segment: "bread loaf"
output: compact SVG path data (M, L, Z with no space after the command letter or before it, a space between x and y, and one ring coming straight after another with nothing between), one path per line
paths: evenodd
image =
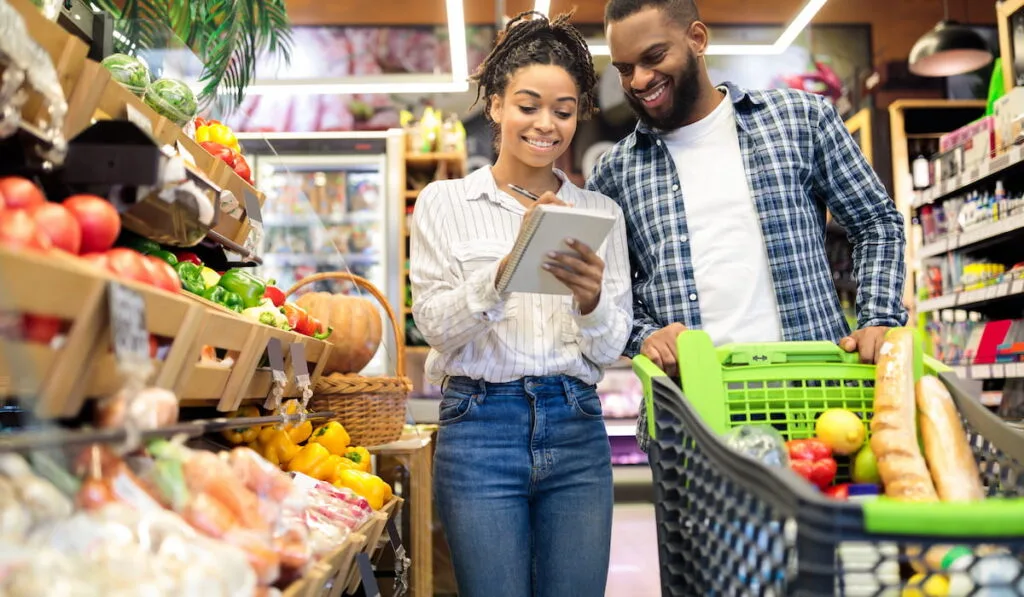
M871 424L871 448L876 457L879 475L883 483L886 496L905 501L938 501L937 493L925 461L920 451L917 439L915 388L913 373L913 332L906 328L892 328L885 336L876 369L874 412Z
M952 398L943 383L935 376L924 376L917 382L916 401L926 460L939 497L943 501L959 501L982 500L986 496L980 480L980 473Z

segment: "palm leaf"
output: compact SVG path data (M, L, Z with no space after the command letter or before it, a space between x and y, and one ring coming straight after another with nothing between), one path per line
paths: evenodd
M292 43L291 31L284 0L123 0L123 7L119 0L94 0L104 9L114 15L117 29L141 48L163 47L166 43L166 31L169 27L202 61L204 69L200 78L203 88L199 95L200 104L205 107L214 103L223 110L231 111L244 101L246 88L255 77L257 59L265 52L289 62Z

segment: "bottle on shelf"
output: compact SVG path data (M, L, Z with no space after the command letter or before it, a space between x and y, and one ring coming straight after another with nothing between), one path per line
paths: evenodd
M917 142L914 148L915 156L912 162L912 171L913 189L916 191L928 189L931 185L930 163L925 154L925 148L923 143Z

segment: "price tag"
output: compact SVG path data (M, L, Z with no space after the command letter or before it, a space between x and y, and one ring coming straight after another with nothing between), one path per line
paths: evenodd
M990 367L992 368L991 375L991 379L1002 379L1006 377L1005 372L1005 366L1002 364L994 364Z
M981 380L992 379L992 369L990 365L974 365L972 369L971 375L972 379Z
M967 373L965 368L957 366L952 368L955 375L959 378L963 379L967 379L968 377Z
M1009 294L1015 295L1021 293L1024 289L1024 279L1013 280Z
M305 348L303 343L299 342L295 342L290 344L291 361L296 383L300 387L310 382L309 377L308 366L305 354Z
M268 340L267 349L268 357L275 382L281 383L282 385L287 383L284 361L283 350L281 341L277 337L273 337Z
M262 219L261 208L258 197L247 185L243 190L243 198L247 216L251 221L260 223L262 225L263 221Z
M1010 291L1010 283L1002 283L996 286L996 297L999 298L1004 297L1008 295Z
M986 288L985 297L986 300L992 300L998 296L999 285L992 285Z
M131 289L116 282L109 282L109 305L114 352L118 361L122 363L149 361L149 333L146 328L145 311L145 301L142 295Z
M130 104L126 105L127 119L149 135L153 135L152 122L140 111Z
M366 552L361 552L355 556L362 584L363 591L366 597L380 597L380 592L369 557Z
M1016 363L1014 369L1014 377L1019 378L1024 377L1024 363Z

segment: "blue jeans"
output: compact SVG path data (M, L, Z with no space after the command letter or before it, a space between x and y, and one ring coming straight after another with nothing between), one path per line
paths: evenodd
M449 378L443 393L434 461L435 497L451 554L460 597L604 597L609 563L613 494L610 447L596 388L566 376L527 377L511 383L493 384L466 378Z

